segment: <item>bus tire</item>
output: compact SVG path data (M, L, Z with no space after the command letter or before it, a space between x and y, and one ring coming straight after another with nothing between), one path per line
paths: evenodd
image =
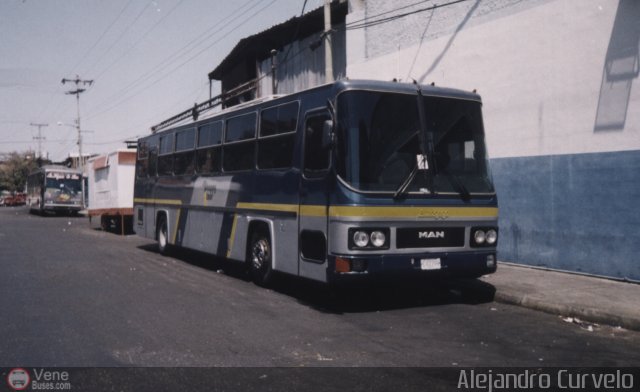
M159 217L159 222L157 226L156 232L157 244L159 253L163 255L167 255L170 250L170 246L168 240L168 232L166 218L163 216Z
M251 235L250 244L248 250L247 261L251 278L256 285L262 286L266 286L271 282L273 273L272 268L272 247L269 235L262 230L254 230Z

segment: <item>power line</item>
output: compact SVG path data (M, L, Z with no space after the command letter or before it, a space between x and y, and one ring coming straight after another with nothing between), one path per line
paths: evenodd
M46 139L42 136L42 127L47 127L49 123L35 123L31 122L30 125L38 128L38 135L37 137L33 137L34 140L37 140L38 144L38 158L42 158L41 148L42 140Z
M134 0L129 0L126 4L120 11L116 17L106 29L102 33L89 49L82 55L78 61L72 68L68 73L77 72L76 68L86 59L91 52L105 36L109 32L124 13L124 12L131 4Z
M230 31L225 34L218 39L207 46L194 55L171 69L149 84L130 95L125 97L103 110L97 113L93 113L88 117L92 118L109 111L140 94L147 89L153 86L165 78L164 77L192 61L214 45L234 32L240 27L250 21L254 17L265 9L272 5L277 0L272 0L268 4L246 18L244 21L237 25ZM149 79L148 77L144 79Z
M197 46L201 42L221 31L233 21L242 15L238 15L233 20L229 21L221 26L215 25L193 39L184 46L164 59L149 71L143 74L133 81L127 86L113 94L96 106L100 107L117 97L121 97L131 90L140 85L168 67L172 62L177 61ZM249 0L235 10L230 14L221 20L221 22L227 19L231 19L235 14L243 9L246 5L251 3L251 0ZM248 9L249 10L253 8L263 0L261 0ZM92 113L88 117L93 117L98 114ZM210 34L207 34L216 27L218 28ZM195 43L194 47L191 46ZM101 114L105 111L98 113Z
M162 22L173 13L174 10L178 8L185 0L181 0L173 6L168 12L144 33L140 37L139 39L122 54L118 57L100 72L96 77L96 79L100 79L103 74L107 72L118 62L122 59L129 53L152 31Z
M76 63L66 74L70 74L76 71L75 67L76 68L86 59L89 54L98 44L102 39L111 29L120 18L124 12L134 0L129 0L125 6L121 10L116 17L106 29L102 33L99 37L87 51L80 57ZM61 91L59 85L51 95L49 100L41 112L42 116L48 109L51 104ZM62 100L58 100L58 104L53 111L53 113L57 113L62 103Z
M408 16L416 14L422 12L429 11L444 7L453 5L464 2L469 0L458 0L456 1L452 1L448 3L442 4L436 4L432 6L400 14L394 15L389 17L376 20L371 20L359 24L355 24L358 22L352 22L344 27L347 30L352 30L365 28L374 26L385 23Z
M86 72L91 73L102 58L108 54L114 47L124 36L131 28L142 16L152 3L150 1L138 14L132 22L127 25L127 26L110 46L107 50L103 52L101 56L96 59Z

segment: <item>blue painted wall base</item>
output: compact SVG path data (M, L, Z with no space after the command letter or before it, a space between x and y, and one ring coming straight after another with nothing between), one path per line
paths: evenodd
M640 281L640 151L508 158L491 159L491 165L499 199L500 221L499 259L505 261Z

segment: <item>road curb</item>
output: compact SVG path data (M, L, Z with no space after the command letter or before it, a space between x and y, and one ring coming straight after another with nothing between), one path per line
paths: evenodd
M515 305L556 315L570 317L577 317L584 321L618 327L622 327L631 330L640 331L640 316L623 315L615 314L593 308L586 308L570 305L554 303L531 297L503 291L499 289L495 291L494 300L497 302Z

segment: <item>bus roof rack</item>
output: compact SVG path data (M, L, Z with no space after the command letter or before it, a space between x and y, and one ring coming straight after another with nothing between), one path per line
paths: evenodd
M207 100L199 104L195 103L193 107L175 115L151 127L152 133L155 133L163 129L187 119L191 118L195 121L197 121L201 113L221 105L228 100L241 95L257 88L258 79L255 79L238 86L227 92L222 93Z

